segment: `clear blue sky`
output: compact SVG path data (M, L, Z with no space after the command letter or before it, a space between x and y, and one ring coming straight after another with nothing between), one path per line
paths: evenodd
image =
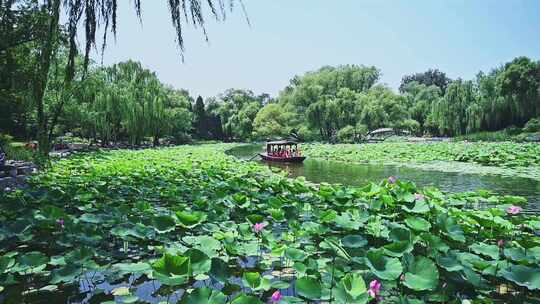
M249 27L240 8L236 10L222 24L209 19L207 26L210 42L206 43L200 30L188 26L185 37L186 46L185 63L181 62L174 38L174 31L171 25L166 1L143 1L143 26L134 15L131 1L125 0L120 2L117 41L110 41L103 62L109 64L128 59L139 60L148 68L156 71L161 80L178 88L188 89L193 95L214 96L229 88L251 89L256 93L267 92L274 96L289 83L290 77L327 65L352 64L374 65L382 71L382 81L396 90L403 75L438 67L452 78L472 79L479 70L486 71L517 56L528 56L536 60L540 59L540 0L244 0L251 23Z

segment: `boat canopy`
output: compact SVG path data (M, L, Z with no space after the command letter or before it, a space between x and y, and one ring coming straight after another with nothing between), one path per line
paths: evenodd
M278 141L270 141L266 143L268 147L269 146L273 146L288 145L295 145L299 144L295 141L289 140L280 140Z

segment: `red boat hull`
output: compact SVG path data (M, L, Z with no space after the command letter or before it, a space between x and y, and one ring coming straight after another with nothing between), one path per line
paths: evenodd
M259 154L263 160L267 161L282 162L297 163L301 163L307 158L303 156L289 157L284 157L270 156L266 154L261 154L263 153Z

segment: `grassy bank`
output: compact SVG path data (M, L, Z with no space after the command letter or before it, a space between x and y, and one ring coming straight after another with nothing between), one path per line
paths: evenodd
M500 142L495 143L485 142L439 142L427 143L387 142L389 143L365 144L340 144L336 145L324 144L308 144L303 147L304 154L310 157L362 163L379 163L417 167L433 170L510 175L540 179L540 145L533 143Z
M413 303L450 301L457 298L504 302L514 300L524 301L535 298L540 287L540 239L533 232L540 227L540 217L518 214L519 208L509 206L524 203L517 197L496 197L484 192L445 196L436 189L417 189L412 183L391 179L357 188L324 185L314 186L299 180L287 179L253 163L240 162L222 152L232 145L219 144L136 151L114 151L90 154L59 161L49 170L32 178L29 189L0 196L0 296L28 303L36 303L45 297L58 302L85 296L98 301L137 302L226 303L264 303L278 290L283 296L282 303L301 303L332 299L336 303L375 303L375 297L383 297L386 302ZM481 211L474 209L479 203L492 207ZM495 286L503 286L509 291L502 292ZM79 290L82 283L85 287L84 296Z

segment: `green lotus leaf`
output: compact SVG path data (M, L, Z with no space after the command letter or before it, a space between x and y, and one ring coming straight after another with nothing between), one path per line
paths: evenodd
M281 209L270 209L269 212L271 216L275 221L280 222L284 220L285 218L285 214L283 210Z
M231 304L264 304L259 299L253 296L249 296L244 294L240 294L231 301Z
M367 252L366 257L366 264L376 276L383 280L394 280L398 278L402 272L403 268L401 262L396 258L389 258L383 255L383 249L372 249Z
M368 244L367 240L363 237L359 235L346 235L341 241L341 242L344 247L351 248L359 248L363 247Z
M441 267L450 272L459 271L463 269L463 267L461 264L454 255L447 255L445 256L439 256L437 259L437 264Z
M85 213L78 219L84 222L95 224L99 224L103 222L103 220L101 217L94 214L89 213Z
M161 277L173 277L178 276L187 277L191 276L190 258L186 256L174 255L167 253L165 253L162 258L158 260L152 264L152 268L155 274L161 275Z
M119 270L121 274L137 274L144 273L152 269L151 265L147 263L141 262L137 263L118 263L114 265L114 269L115 268Z
M536 290L540 289L540 268L533 268L521 265L512 265L507 268L500 271L500 275L506 279L515 283L518 285L528 288L530 290Z
M439 237L429 233L424 233L422 234L421 234L420 238L426 242L427 247L428 247L437 251L445 253L451 248Z
M285 251L285 257L293 261L302 261L306 259L307 255L304 251L296 248L290 247L288 247Z
M157 216L153 218L152 219L152 224L155 230L159 233L164 233L172 231L175 229L176 223L173 217L165 215L160 215L162 216Z
M489 257L494 260L498 259L500 255L499 248L497 245L490 245L483 243L476 243L469 246L469 248L475 253L485 256Z
M530 250L526 250L520 247L512 247L510 248L504 248L504 256L513 261L525 263L534 263L535 261L535 257L530 255Z
M186 293L180 302L180 304L225 304L227 300L227 296L221 292L207 288L198 288L193 291L189 294Z
M425 302L421 300L417 299L413 299L409 298L400 297L396 304L424 304ZM443 301L436 301L439 302L445 302Z
M324 223L329 223L334 222L334 221L337 216L337 212L334 210L323 210L319 215L319 222ZM539 224L540 226L540 221Z
M289 282L281 281L277 280L279 281L272 281L270 285L271 288L276 289L286 289L290 287L290 283Z
M187 228L193 228L195 227L206 220L207 216L207 214L203 212L197 211L193 211L189 212L185 211L178 211L180 212L176 212L176 216L179 220L180 226Z
M345 212L335 217L334 221L336 225L342 228L350 230L356 230L363 226L364 222L368 220L366 219L368 218L360 220L359 218L355 218L354 215L348 212Z
M15 259L6 255L0 257L0 275L9 271L15 264Z
M260 287L261 283L261 277L259 273L257 272L245 272L243 275L242 279L244 284L250 288L255 290L256 289Z
M439 228L446 235L452 239L459 242L465 242L465 238L464 233L462 229L456 222L454 218L449 216L445 214L439 214L437 218L437 224Z
M386 255L394 257L400 257L407 253L411 252L414 248L412 242L410 241L393 241L393 242L384 246L383 245L384 252Z
M348 295L350 295L353 299L357 298L362 295L367 293L367 291L365 283L363 279L359 274L353 273L349 273L340 281Z
M317 300L321 298L322 292L322 287L319 281L313 278L307 277L303 277L296 280L295 285L296 290L299 295L305 298L312 300Z
M223 283L227 282L230 275L230 272L228 264L226 262L219 258L212 258L211 263L210 275L215 279Z
M257 223L261 223L264 222L265 217L259 214L251 214L246 217L249 222L253 225Z
M404 285L413 290L420 291L429 290L433 290L437 287L439 279L439 273L437 268L435 264L431 259L421 256L416 256L413 262L409 267L409 271L405 275Z
M416 231L429 231L431 227L430 223L424 219L419 217L407 217L405 220L405 224L410 228Z
M350 260L350 256L347 252L338 242L331 238L328 238L320 243L319 246L322 249L326 249L339 256L347 260Z
M69 284L75 282L77 279L81 274L81 267L73 264L69 264L61 267L52 271L52 278L50 282L52 284L64 283Z
M221 242L220 242L212 237L208 236L199 236L197 240L198 244L197 248L202 251L207 255L211 257L217 256L217 252L221 249Z
M21 256L20 257L18 261L21 266L24 266L33 268L37 267L42 266L48 263L49 259L46 255L40 252L39 252L33 251L35 252L30 252L25 254Z
M201 251L196 249L188 249L183 255L189 258L189 264L191 273L190 275L196 276L194 275L204 274L208 273L211 269L211 259L205 254Z
M418 201L411 202L404 204L401 205L401 208L405 211L409 213L412 213L421 214L429 212L430 210L428 202L425 200L416 200ZM413 198L414 200L414 195Z

